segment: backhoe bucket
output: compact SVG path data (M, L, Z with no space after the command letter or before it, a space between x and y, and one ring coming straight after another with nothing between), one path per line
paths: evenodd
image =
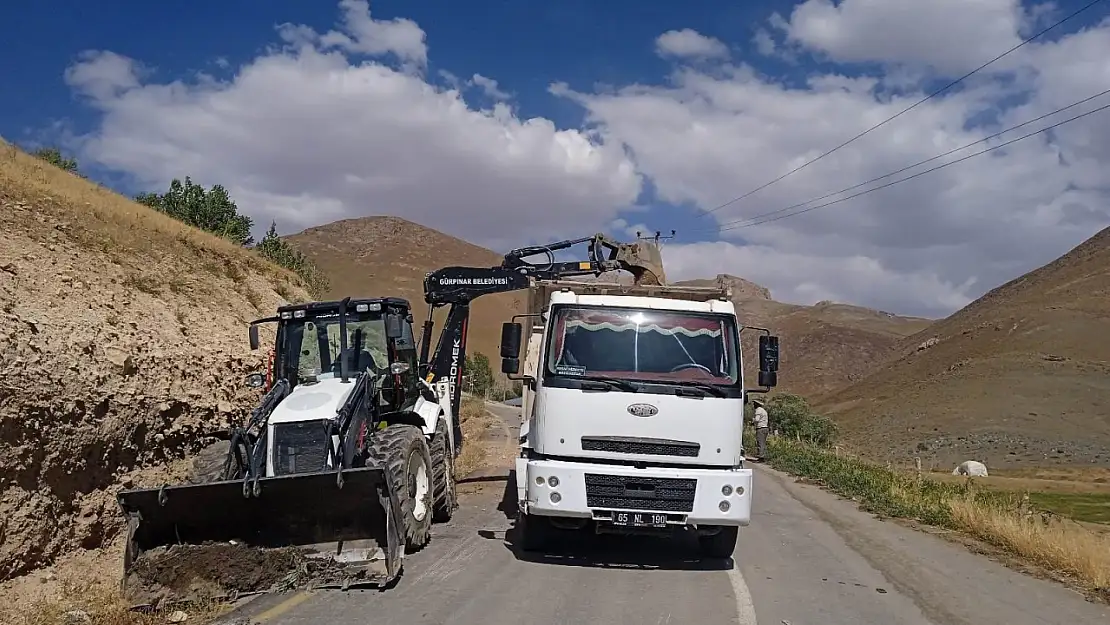
M124 589L137 584L148 591L153 574L155 583L177 593L195 590L197 581L185 579L192 574L232 595L244 592L262 592L273 589L267 574L283 576L285 586L293 585L289 580L309 581L316 587L390 584L401 571L402 541L398 500L381 468L371 467L343 470L341 486L334 470L258 479L256 495L253 481L236 480L125 491L118 495L118 501L128 519L128 540L124 560ZM251 569L249 583L234 578L236 571ZM272 571L275 561L295 570L280 572ZM281 558L259 560L264 553L282 554ZM250 558L253 564L234 561L238 558ZM169 568L169 576L157 572ZM153 565L149 562L157 558L162 563ZM181 564L192 557L191 565ZM173 588L171 580L183 588Z
M614 258L621 262L626 270L633 274L636 285L667 285L660 248L655 243L644 241L638 241L634 243L620 246Z

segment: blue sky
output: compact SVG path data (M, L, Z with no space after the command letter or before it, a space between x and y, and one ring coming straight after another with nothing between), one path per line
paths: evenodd
M914 314L947 314L993 286L1065 252L1105 224L1104 181L1093 175L1110 157L1084 138L1101 126L1096 119L1063 133L804 216L718 234L716 224L751 217L861 182L1077 100L1110 83L1110 27L1102 23L1110 9L1101 6L957 91L914 110L842 151L709 218L692 215L751 190L880 121L942 83L991 58L1028 34L1030 25L1057 19L1086 1L1068 0L1051 5L1013 0L893 0L879 4L862 0L630 2L490 2L466 7L440 0L374 0L366 23L404 18L423 31L427 65L410 72L393 56L367 53L368 41L326 46L324 33L338 28L344 9L337 0L246 2L145 3L107 1L8 3L0 9L0 48L19 63L4 71L4 90L24 96L0 98L0 136L25 146L63 140L89 175L125 193L163 189L173 175L226 186L261 231L275 218L283 232L364 214L396 214L497 249L605 230L626 238L637 227L679 231L666 254L673 278L735 273L769 286L776 298L803 303L832 299ZM496 80L512 114L491 112L497 101L470 83L461 95L469 113L450 112L446 71L464 81L476 74ZM724 43L727 55L660 54L656 38L681 28L705 42ZM278 51L280 23L300 25L315 37L306 49ZM762 50L753 38L761 29L774 44ZM326 66L325 53L342 54L342 65ZM198 71L216 78L217 86L196 83ZM1047 182L1026 189L1033 170ZM67 67L86 72L67 85ZM417 93L426 81L437 91Z

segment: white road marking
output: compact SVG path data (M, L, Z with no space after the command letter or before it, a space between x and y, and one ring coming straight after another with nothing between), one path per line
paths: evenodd
M753 601L748 588L734 556L732 568L728 572L730 583L733 589L736 600L738 618L737 623L740 625L757 625L756 615Z

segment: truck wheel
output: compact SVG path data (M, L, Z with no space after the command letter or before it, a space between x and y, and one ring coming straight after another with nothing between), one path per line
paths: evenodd
M517 529L521 549L526 552L535 552L543 550L550 540L552 528L548 519L542 516L530 515L523 512L518 512Z
M405 538L406 553L411 553L425 546L430 539L430 528L432 516L431 459L423 432L414 426L403 424L394 424L374 433L368 453L379 466L384 468L400 504L401 522Z
M456 488L452 454L448 452L448 433L445 419L439 419L432 441L431 450L431 461L433 481L433 522L446 522L450 520L457 505Z
M735 549L738 535L738 526L721 526L716 534L708 535L704 535L698 536L699 548L702 555L711 558L719 558L721 559L731 557Z

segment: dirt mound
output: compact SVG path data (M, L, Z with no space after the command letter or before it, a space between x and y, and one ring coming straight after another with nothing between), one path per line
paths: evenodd
M898 344L899 358L857 383L819 398L817 406L835 416L850 440L858 441L861 452L897 462L912 462L913 456L922 456L924 464L950 468L968 458L985 462L991 469L1041 465L1110 466L1110 229L1106 229L1051 263L1000 286L949 317Z
M222 543L202 545L175 545L151 550L138 559L126 573L126 585L128 597L137 604L158 604L166 599L200 601L232 595L275 589L283 580L290 587L305 563L305 558L297 548L267 549L250 548L239 544Z
M27 573L77 551L105 548L118 539L124 523L113 496L120 488L180 481L187 473L188 457L209 442L204 435L245 419L259 394L243 384L244 375L262 369L262 354L249 351L245 325L290 298L308 298L295 277L232 244L199 231L0 143L0 538L0 582ZM118 574L119 562L113 562L108 572Z

